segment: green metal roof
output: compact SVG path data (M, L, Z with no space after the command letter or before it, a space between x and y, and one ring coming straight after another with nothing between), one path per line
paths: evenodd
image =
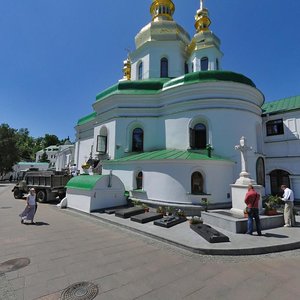
M97 114L98 113L94 112L86 116L79 119L77 123L77 125L82 125L91 121L94 120Z
M108 96L115 94L154 94L160 91L163 87L164 83L170 80L171 79L165 78L158 78L156 79L141 80L133 81L121 81L109 88L100 93L96 96L96 102L101 100L107 97Z
M49 165L49 163L45 162L18 162L17 165L21 165L19 164L26 165Z
M292 97L286 98L276 101L268 102L263 104L265 105L262 106L263 114L263 115L268 114L275 114L290 111L298 109L300 109L300 96L294 96Z
M135 161L158 160L204 160L217 161L215 160L222 161L229 161L229 160L216 155L212 155L212 157L207 157L207 150L199 151L194 151L174 150L155 150L157 151L138 153L140 154L135 154L125 157L113 160L103 161L103 163L109 163L130 162Z
M171 80L166 83L165 83L164 87L170 87L179 84L190 84L202 82L215 81L228 81L241 83L249 85L253 87L256 87L252 80L241 74L228 71L222 71L218 70L220 71L202 71L185 74L186 75Z
M86 190L92 190L95 186L98 180L105 176L103 175L79 175L81 176L76 176L70 179L67 184L66 187L67 188L77 189Z
M164 78L156 78L144 80L130 81L121 81L100 93L96 97L96 102L101 100L111 95L118 94L125 94L140 95L155 94L160 92L166 87L170 87L174 86L178 84L190 84L202 82L215 81L228 81L241 83L256 87L254 83L248 78L244 75L228 71L201 71L197 72L189 73L174 79Z

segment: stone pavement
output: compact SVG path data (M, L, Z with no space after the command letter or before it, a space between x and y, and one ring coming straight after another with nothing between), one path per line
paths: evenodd
M139 227L129 231L124 224L112 224L115 220L104 221L97 216L93 217L68 210L60 210L50 204L39 204L35 225L21 225L18 215L24 208L24 200L15 200L10 192L12 185L0 183L0 264L9 260L19 258L30 258L30 265L18 270L0 274L0 300L10 299L31 300L35 299L48 300L60 299L62 291L75 282L88 281L98 285L99 293L95 299L119 300L130 299L144 300L149 299L246 299L299 299L300 295L298 273L299 275L300 251L296 250L261 255L239 256L201 255L152 238L154 232L141 233ZM289 228L282 232L280 228L269 236L260 237L239 235L234 246L246 247L259 247L260 243L270 243L274 239L297 242L298 228ZM188 236L182 237L187 231L177 225L177 242L189 242L191 246L201 249L209 246L206 241L200 238L190 241ZM176 239L175 232L162 231L161 239Z

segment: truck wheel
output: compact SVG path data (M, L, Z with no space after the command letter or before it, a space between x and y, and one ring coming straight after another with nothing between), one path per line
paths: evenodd
M21 191L17 188L15 188L13 194L15 199L21 199L23 195L22 195Z
M42 190L38 190L40 191L37 191L36 197L38 202L43 203L41 202L46 202L47 198L47 196L46 191Z

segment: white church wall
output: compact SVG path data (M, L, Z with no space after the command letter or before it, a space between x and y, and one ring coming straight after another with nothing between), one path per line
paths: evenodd
M83 164L89 159L92 148L93 150L94 139L92 138L88 138L90 139L80 140L79 140L76 142L78 151L75 163L77 164L77 167L80 172L83 173L81 166Z
M198 204L204 196L208 196L212 203L224 203L229 202L230 185L233 179L233 163L229 162L200 161L196 167L195 161L155 161L157 162L150 161L144 162L140 161L136 163L116 165L111 163L105 163L104 166L103 174L108 174L112 168L113 174L120 178L124 184L126 190L131 190L136 188L135 183L135 176L139 171L143 171L143 189L149 200L166 201L174 203ZM191 174L198 171L204 176L204 195L191 195Z
M169 77L176 77L180 76L184 74L184 68L185 58L183 54L184 52L184 46L181 42L177 41L164 41L163 43L160 41L155 42L153 41L150 43L146 44L141 48L135 51L131 58L132 59L132 63L131 80L138 80L138 67L141 60L143 63L143 79L156 78L160 78L160 62L161 58L166 57L168 60L169 73Z
M120 157L124 156L124 153L128 153L132 151L132 132L135 128L139 128L143 129L144 133L144 151L149 151L157 149L161 149L165 147L164 141L165 139L165 134L164 127L162 121L157 118L118 118L116 126L116 138L115 143L118 148L118 155L115 157Z
M116 121L110 121L97 126L94 128L94 132L93 151L93 157L96 157L99 153L97 147L97 140L99 135L102 128L105 127L107 131L107 154L109 155L110 159L114 159L115 157L115 153L116 149L115 145L116 133Z

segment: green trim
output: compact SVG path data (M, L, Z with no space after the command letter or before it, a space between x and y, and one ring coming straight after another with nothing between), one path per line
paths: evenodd
M121 81L114 85L108 88L96 96L96 102L100 101L109 96L117 94L137 95L141 95L156 94L161 92L164 88L169 87L175 86L179 84L190 84L202 82L208 82L225 81L236 82L249 85L255 88L256 87L252 80L241 74L236 73L228 71L201 71L187 74L173 79L167 78L155 78L144 80L139 80L133 81L129 80Z
M286 98L275 101L264 103L263 107L262 105L263 115L270 114L276 114L300 109L300 96L295 96L287 98Z
M157 79L142 80L132 81L121 81L118 83L100 93L96 96L96 102L101 100L109 96L116 94L138 94L136 95L145 94L155 94L159 92L160 92L163 87L164 83L165 83L171 79L165 78L159 78Z
M90 114L85 116L85 117L80 118L77 123L77 125L82 125L91 121L94 120L97 114L98 113L94 112Z
M121 158L102 162L106 164L125 162L141 161L156 160L199 160L220 161L231 161L227 159L219 156L213 155L210 157L207 156L207 150L199 151L195 151L173 150L155 150L157 151L138 153L140 154L133 154L126 157Z
M19 164L26 165L49 165L49 163L45 162L18 162L17 165L21 165Z
M81 176L76 176L70 179L67 184L66 187L67 188L85 190L92 190L95 186L98 181L99 180L106 175L79 175Z
M169 87L171 87L180 84L190 84L202 82L219 81L225 81L236 82L249 85L255 88L256 87L252 80L241 74L228 71L199 71L201 72L197 72L189 73L185 75L171 80L164 84L164 88Z

